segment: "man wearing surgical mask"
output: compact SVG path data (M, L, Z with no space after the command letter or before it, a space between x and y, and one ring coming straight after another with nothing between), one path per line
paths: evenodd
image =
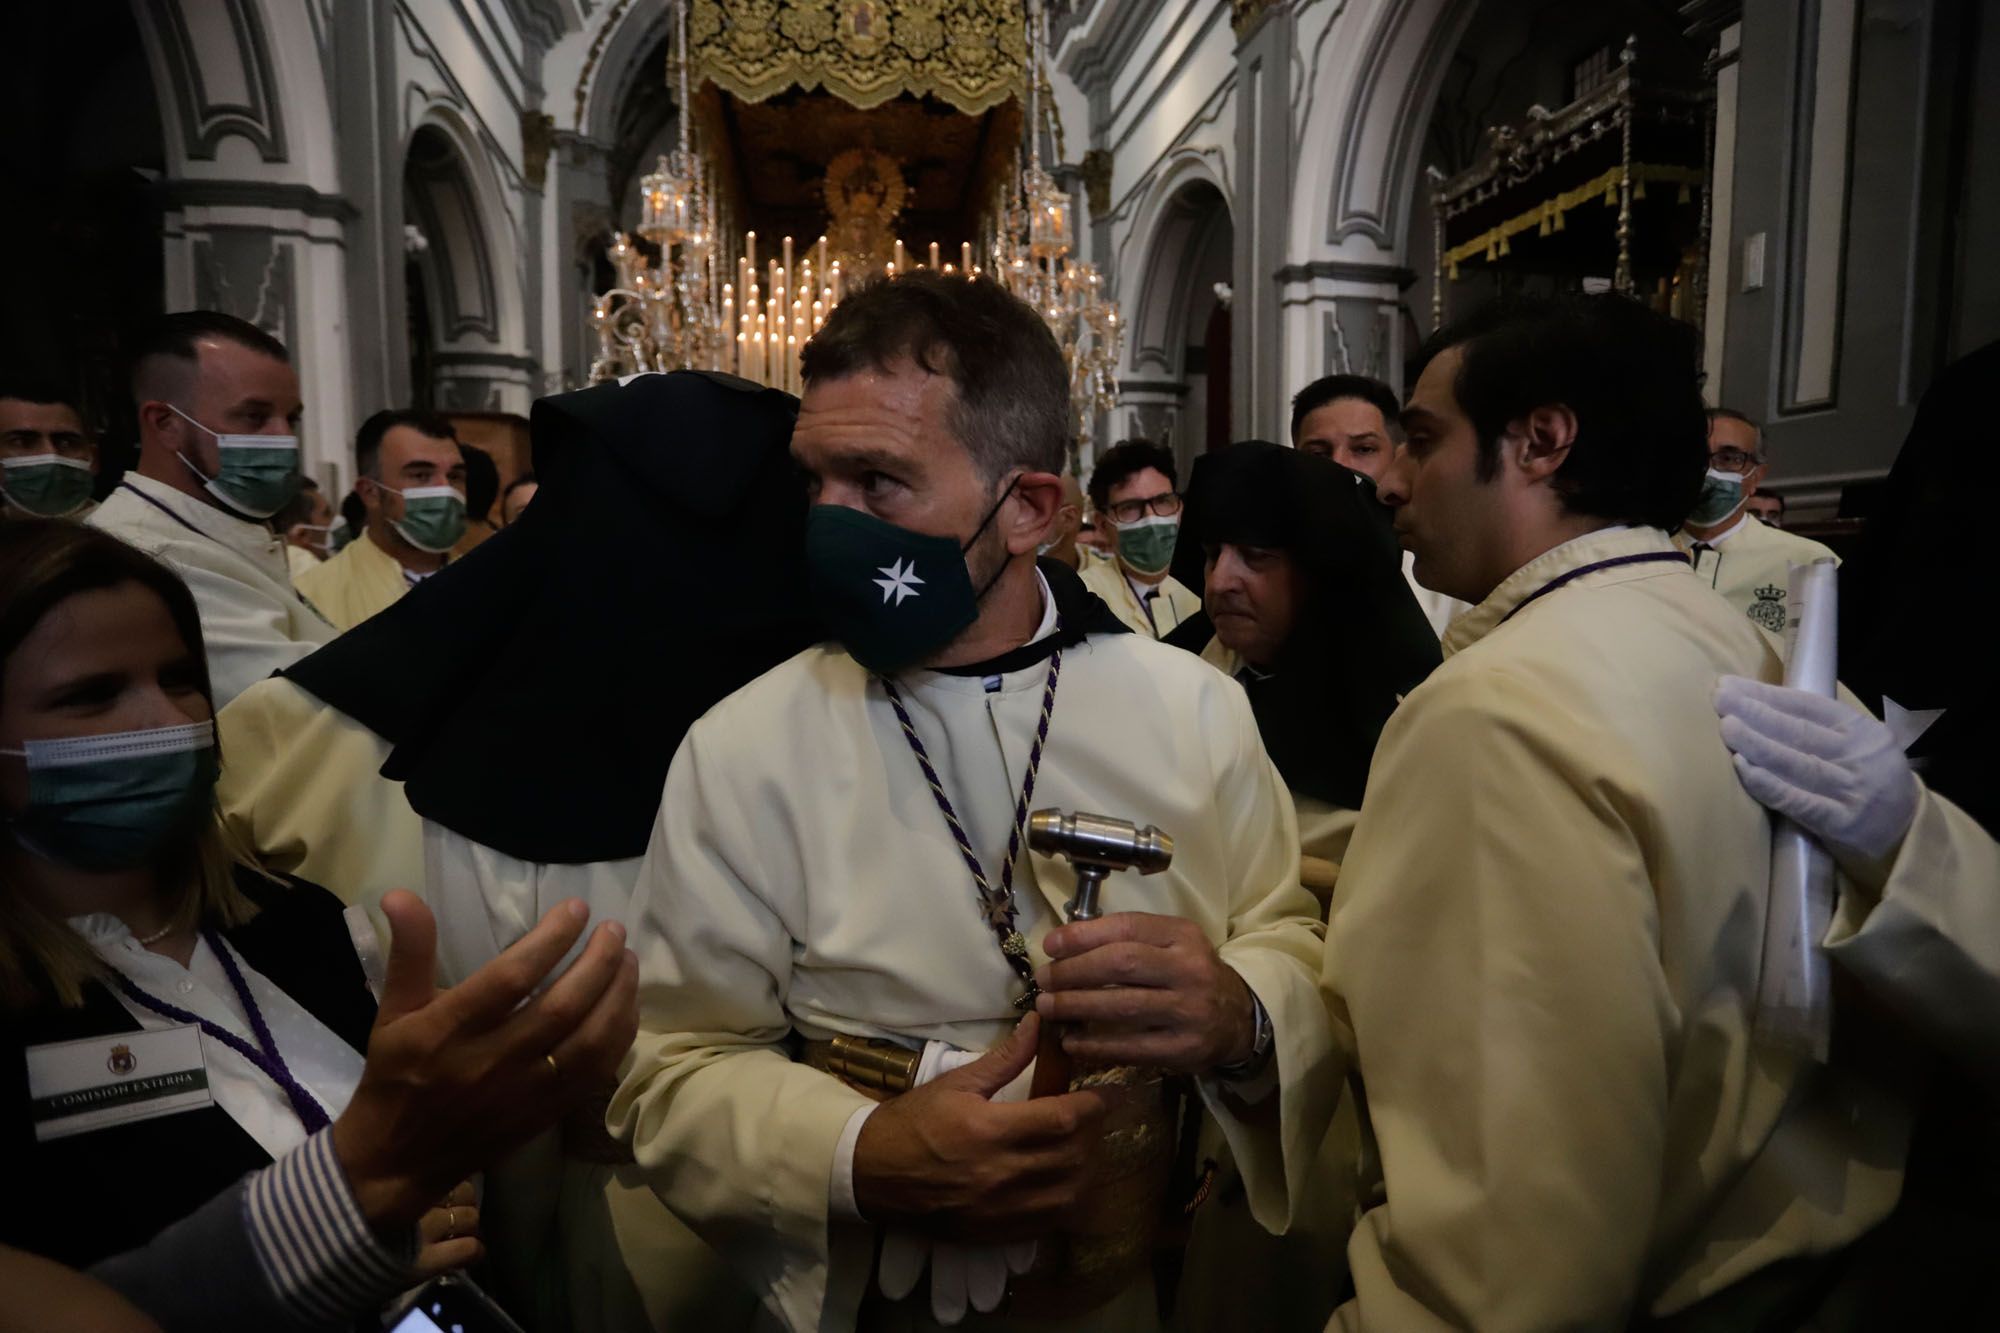
M217 311L189 311L167 315L143 332L132 347L132 387L139 428L139 461L87 521L168 564L189 585L198 605L218 706L254 683L302 658L334 636L334 630L293 588L285 544L269 521L295 497L302 483L298 430L303 408L298 377L284 344L250 323Z
M349 629L390 606L416 584L441 569L466 528L465 462L449 421L425 410L379 411L362 424L356 439L357 489L368 514L364 534L322 564L296 578L299 591L340 630Z
M1157 639L1165 637L1201 609L1200 598L1169 574L1180 522L1181 499L1176 489L1175 463L1170 450L1136 438L1113 447L1099 459L1091 475L1089 491L1097 522L1109 539L1115 557L1110 561L1085 561L1080 572L1085 583L1130 629Z
M0 514L9 517L51 517L82 521L96 508L93 497L98 471L98 453L75 405L66 394L47 386L0 385Z
M1837 556L1824 545L1756 520L1747 508L1767 470L1759 425L1745 414L1726 407L1709 411L1709 467L1698 502L1674 540L1692 558L1696 574L1758 625L1782 640L1789 620L1789 566Z

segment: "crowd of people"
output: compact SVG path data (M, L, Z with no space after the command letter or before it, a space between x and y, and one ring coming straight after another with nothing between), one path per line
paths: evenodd
M914 272L851 294L802 351L802 398L706 372L637 376L537 402L531 472L509 479L433 412L378 411L353 440L354 490L337 504L301 473L299 375L268 333L213 311L169 315L131 348L138 459L115 482L72 400L0 382L0 970L7 1165L21 1201L0 1233L11 1329L364 1327L430 1278L465 1273L528 1329L1821 1329L1976 1326L1999 1162L1987 1141L2000 1022L2000 867L1988 676L1914 631L1899 586L1974 447L1962 430L1993 348L1946 372L1924 405L1875 524L1840 569L1842 694L1787 687L1788 655L1824 605L1795 598L1793 573L1837 558L1757 509L1768 457L1754 418L1704 401L1693 331L1622 296L1507 300L1441 329L1418 354L1407 399L1369 378L1335 374L1296 392L1289 442L1242 441L1180 464L1160 443L1127 439L1072 475L1067 370L1040 316L989 281ZM1799 829L1824 876L1785 871Z

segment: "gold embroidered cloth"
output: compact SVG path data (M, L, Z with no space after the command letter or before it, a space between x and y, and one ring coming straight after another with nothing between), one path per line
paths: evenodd
M932 95L966 114L977 115L1022 93L1027 48L1020 0L693 0L689 23L698 76L747 101L760 101L790 87L821 88L860 108L871 108L902 94Z

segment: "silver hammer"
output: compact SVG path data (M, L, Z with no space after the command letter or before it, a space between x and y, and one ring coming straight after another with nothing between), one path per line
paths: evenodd
M1068 923L1096 920L1102 915L1098 900L1100 886L1113 869L1133 869L1146 876L1168 869L1173 855L1173 839L1158 829L1100 815L1047 809L1032 813L1028 823L1028 846L1039 853L1067 858L1077 878L1076 895L1064 906ZM1061 1094L1069 1089L1074 1064L1062 1047L1058 1024L1043 1025L1030 1096L1036 1098Z
M1112 870L1131 869L1148 876L1168 869L1173 857L1173 839L1153 826L1140 827L1127 821L1095 814L1047 809L1032 813L1028 825L1028 845L1035 851L1068 859L1077 877L1076 895L1064 908L1070 922L1093 920L1101 916L1097 895L1104 880Z

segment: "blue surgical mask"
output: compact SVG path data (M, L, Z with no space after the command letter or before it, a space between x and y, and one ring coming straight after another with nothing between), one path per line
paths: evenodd
M181 461L204 482L205 488L235 512L253 519L268 518L289 503L302 486L298 441L295 435L220 434L168 403L169 408L191 424L217 438L221 468L213 478L206 475L182 454Z
M1738 474L1711 468L1707 472L1699 498L1686 520L1688 524L1699 527L1712 527L1726 519L1745 503L1744 478Z
M26 740L21 749L0 751L26 760L29 799L21 812L4 820L10 834L25 848L49 860L87 871L127 870L146 865L173 840L192 832L211 808L217 772L212 721L152 729L50 740Z

